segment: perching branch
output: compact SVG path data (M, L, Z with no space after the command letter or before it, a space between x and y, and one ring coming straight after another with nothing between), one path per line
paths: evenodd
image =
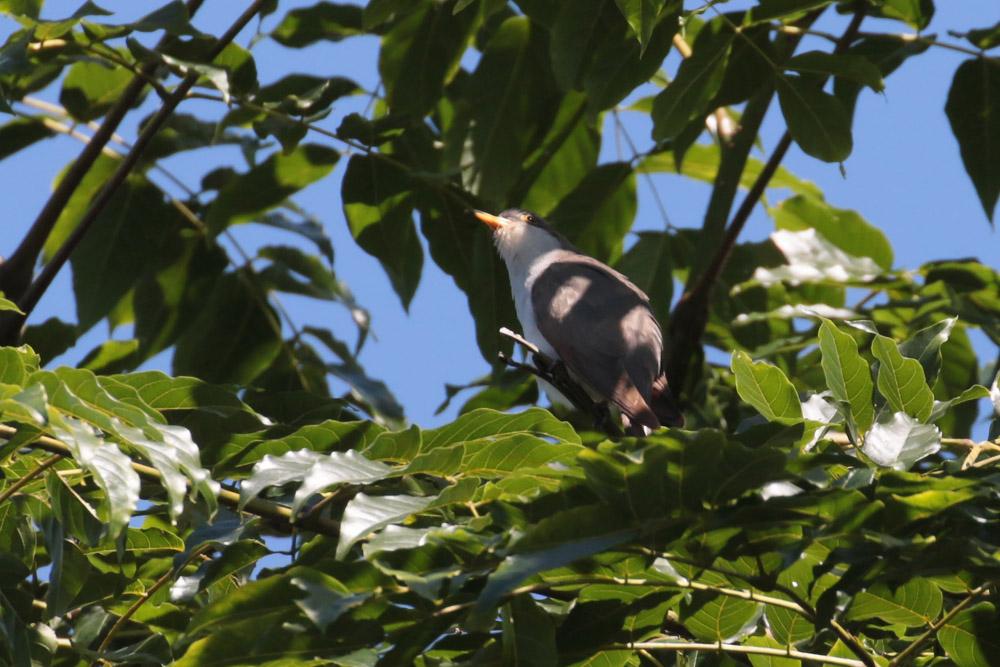
M16 341L21 327L53 280L136 165L150 142L201 76L196 72L191 72L181 82L144 127L133 146L91 204L73 231L36 278L27 287L16 301L23 314L10 314L3 318L0 328L0 343L9 344ZM58 203L51 199L28 234L34 245L27 247L21 258L10 268L11 274L22 280L24 276L16 274L22 262L28 261L28 276L51 229L73 191L75 184ZM216 42L206 57L213 60L236 36L265 5L268 0L255 0ZM112 125L104 123L80 156L94 154L88 163L79 158L70 171L79 171L77 185L89 169L100 150L111 138L117 126L117 121ZM140 76L130 83L123 96L135 89L135 96L146 83ZM0 274L0 289L7 289ZM120 110L123 117L127 107Z
M507 328L503 327L499 330L500 334L525 347L531 354L533 364L527 364L511 359L501 352L497 355L505 365L529 372L552 385L578 409L593 418L595 427L612 437L620 437L624 434L617 426L606 403L595 402L584 389L569 374L564 364L552 360L526 339Z

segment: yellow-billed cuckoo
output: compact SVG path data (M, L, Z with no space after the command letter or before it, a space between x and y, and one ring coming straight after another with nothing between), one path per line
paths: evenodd
M682 426L684 419L671 393L661 366L663 343L661 329L650 307L648 297L625 276L597 260L580 253L561 235L535 214L519 209L507 209L498 216L475 210L475 216L492 228L495 243L507 266L516 310L525 338L553 360L561 361L569 371L596 399L613 403L621 412L627 431L634 435L642 435L663 425ZM566 402L552 387L544 387L554 401Z

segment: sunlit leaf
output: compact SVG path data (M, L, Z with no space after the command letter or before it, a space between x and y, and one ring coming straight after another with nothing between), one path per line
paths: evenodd
M792 423L802 420L801 405L794 387L780 369L764 362L753 362L745 352L735 351L732 356L731 367L736 378L737 390L742 398L749 403L770 421L779 421L783 423Z

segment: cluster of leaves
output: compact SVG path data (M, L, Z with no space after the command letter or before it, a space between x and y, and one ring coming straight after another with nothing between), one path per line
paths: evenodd
M870 352L881 362L874 385L852 335L824 320L818 334L829 399L814 395L803 403L780 369L734 354L733 373L739 394L767 418L732 435L710 428L612 442L570 426L537 407L512 416L480 408L439 429L389 431L373 422L321 419L310 410L285 423L273 425L225 388L155 372L100 376L78 369L38 370L38 357L27 348L2 348L5 484L0 525L2 634L10 664L74 664L81 658L133 664L435 664L470 661L511 664L638 664L641 656L668 650L748 650L755 665L803 659L858 665L940 653L959 666L990 664L998 658L993 603L981 599L1000 577L996 523L998 482L991 466L940 454L942 437L931 423L947 409L929 396L951 321L900 344L875 334ZM300 532L290 559L250 577L259 561L279 548L261 535L282 527ZM220 490L215 479L239 484L239 492ZM863 436L858 449L845 447L855 432Z
M994 603L999 575L997 417L987 443L968 441L982 397L1000 411L993 364L982 369L968 334L976 329L1000 347L1000 274L975 260L933 262L908 272L894 267L892 247L881 231L779 166L783 148L763 164L749 156L766 110L776 96L791 140L817 159L838 162L850 155L854 103L864 87L879 91L892 70L936 44L934 37L856 32L867 15L925 28L934 10L931 0L764 0L751 10L723 14L671 0L448 0L373 0L365 7L327 2L290 10L264 38L292 48L377 35L382 91L372 91L374 114L336 117L334 106L362 88L346 77L293 74L262 84L250 50L196 30L188 13L202 3L171 2L132 24L101 22L108 13L89 1L64 21L38 20L40 2L0 2L23 26L0 51L0 105L17 116L0 128L0 157L89 123L97 130L22 243L0 270L0 452L0 661L15 665L140 664L223 665L676 664L992 664L1000 661ZM288 198L331 173L346 146L352 150L341 185L344 216L357 243L381 262L405 308L420 283L425 247L467 295L485 358L503 347L496 330L516 323L504 269L466 210L526 206L546 216L582 250L618 267L649 293L687 368L670 379L688 406L689 429L614 441L537 408L503 413L536 398L531 377L497 368L451 423L436 429L405 428L401 409L383 383L366 376L356 357L367 332L367 316L332 270L333 249L321 226ZM968 32L970 58L958 67L946 107L966 166L989 216L1000 192L995 104L1000 25ZM636 215L638 177L673 172L714 185L702 228L643 233L626 251L625 238ZM356 346L341 332L288 322L277 299L283 292L334 302L348 308L359 330ZM66 256L72 263L78 324L51 321L19 327ZM650 117L653 136L628 159L599 164L603 123L627 111ZM239 146L249 166L213 168L195 186L176 184L163 159L220 145ZM75 368L43 368L102 319L133 334L101 344ZM304 237L317 253L275 243L241 257L237 225L265 225ZM101 144L152 89L161 110L142 121L134 146ZM769 242L735 244L746 213L761 198L776 224ZM842 38L810 30L819 14L836 9L853 17ZM218 101L217 118L171 110L188 98ZM165 350L171 350L174 376L133 369ZM701 317L670 317L674 280L685 282L684 306ZM709 115L718 127L737 117L741 131L702 141ZM673 44L686 56L670 82L659 71ZM259 0L233 26L275 12L278 3ZM733 353L728 367L702 362L705 345ZM833 49L796 52L807 31ZM331 373L352 387L343 399L330 396ZM752 194L729 221L740 187ZM59 105L36 98L57 88Z

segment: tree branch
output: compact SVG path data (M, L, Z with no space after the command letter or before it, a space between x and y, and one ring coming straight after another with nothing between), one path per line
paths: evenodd
M144 604L161 588L172 580L176 574L182 570L191 560L211 549L212 545L204 545L188 555L183 564L178 567L172 567L143 593L139 597L116 621L100 644L97 652L102 653L108 649L114 637L125 624L138 610ZM92 667L99 665L104 660L98 659L91 663Z
M100 126L60 181L20 244L8 259L0 264L0 290L7 298L16 302L27 315L28 310L21 306L21 300L31 285L34 267L38 261L45 243L70 198L113 136L124 117L131 108L149 79L153 77L158 63L150 63L141 68L122 93L118 100L105 116ZM25 316L14 313L1 313L0 318L0 345L16 344ZM204 0L189 0L187 4L188 14L193 16ZM155 48L159 50L170 44L174 37L166 33L159 41Z
M51 283L138 162L146 147L201 76L196 72L191 72L181 82L144 127L133 146L91 204L71 234L39 274L16 301L23 314L10 314L5 317L0 325L0 343L8 344L18 338L21 327ZM28 261L29 272L54 224L76 186L92 165L96 155L111 138L121 117L112 125L105 122L94 136L70 171L75 173L76 182L56 207L51 198L36 223L29 232L33 245L27 248L18 262ZM216 42L206 56L213 60L250 21L268 0L255 0ZM135 89L133 97L137 95L146 82L137 77L129 85L123 97ZM120 103L115 108L123 117L128 108ZM88 163L82 157L95 153ZM18 263L12 269L16 274ZM0 290L5 286L0 281Z
M670 325L671 351L666 368L669 385L682 392L690 369L692 359L701 357L701 339L708 321L710 295L730 256L742 229L791 145L790 133L786 131L725 230L723 240L715 246L715 252L701 273L693 265L686 291L677 304ZM703 227L704 237L712 241L720 231L715 221L727 215L733 201L745 162L774 92L771 86L765 93L751 99L742 120L744 127L731 150L723 152L723 158ZM833 50L834 55L844 53L854 40L865 16L865 5L861 4ZM822 10L816 10L795 25L804 30L817 18ZM801 32L793 36L792 48L802 36Z
M533 364L525 364L509 358L502 352L498 354L499 359L508 366L529 372L552 385L579 410L594 419L595 427L611 437L623 437L623 433L614 422L607 404L594 401L582 386L573 379L564 365L551 359L530 342L504 326L498 331L501 335L509 338L530 350Z

